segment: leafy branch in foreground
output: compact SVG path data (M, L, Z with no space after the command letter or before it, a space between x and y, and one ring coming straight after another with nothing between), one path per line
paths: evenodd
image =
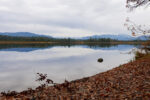
M140 35L146 35L150 34L150 28L145 25L138 25L136 24L128 18L127 18L125 23L124 26L126 26L129 31L131 31L133 36Z
M147 40L145 44L142 45L145 46L140 49L144 49L147 54L150 50L150 46L149 48L150 42L150 35L149 37L150 33L150 27L148 27L145 25L138 25L136 24L128 18L126 20L126 24L125 22L124 26L127 27L128 30L132 32L132 36L144 35L145 39Z

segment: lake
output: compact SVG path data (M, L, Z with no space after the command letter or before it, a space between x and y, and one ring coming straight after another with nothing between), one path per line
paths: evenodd
M130 54L128 53L139 46L129 45L106 45L102 44L104 45L43 45L23 45L25 46L19 45L0 45L0 91L6 91L10 90L21 91L28 88L33 88L39 85L39 83L35 81L37 77L36 74L38 72L45 74L48 74L48 78L52 79L55 82L60 83L64 82L65 79L70 81L73 80L94 75L111 69L120 65L126 63L130 61L134 58L134 54L132 53ZM104 61L101 63L97 62L98 58L103 58Z

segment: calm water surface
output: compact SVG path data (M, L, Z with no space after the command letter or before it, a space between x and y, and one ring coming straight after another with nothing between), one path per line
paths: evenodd
M0 46L0 91L4 91L13 90L20 91L31 87L32 88L39 85L36 81L35 83L36 78L36 74L37 72L44 73L48 74L48 78L52 79L55 82L61 83L62 82L66 79L70 81L73 80L85 77L94 75L98 73L103 72L118 66L118 65L126 63L133 59L134 55L135 54L128 54L131 50L137 48L133 45L127 45L105 46L93 46L79 45L77 46L55 46L37 47L33 46L20 47L12 46L10 47ZM105 60L101 63L97 62L98 57L99 58L103 58Z

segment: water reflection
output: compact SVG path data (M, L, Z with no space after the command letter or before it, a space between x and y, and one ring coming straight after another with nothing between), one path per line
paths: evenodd
M80 78L89 76L94 75L100 72L103 72L121 64L125 63L132 59L134 55L132 54L128 55L130 54L123 53L121 52L125 52L132 51L130 50L136 47L132 45L122 45L104 46L92 45L94 46L84 45L74 45L70 46L62 45L64 46L56 45L57 46L51 45L47 45L42 47L40 46L34 46L12 47L14 46L9 47L1 46L0 49L0 91L15 90L20 91L29 87L34 87L38 85L39 84L34 81L35 80L35 76L37 72L43 73L47 73L49 78L59 83L63 82L66 79L70 81L71 80L79 79ZM97 60L99 58L103 58L105 62L101 63L98 63Z
M55 47L65 47L69 48L79 46L77 47L87 48L91 48L97 50L95 49L109 50L113 50L117 49L121 50L125 50L129 49L133 47L140 47L140 45L120 45L105 43L107 44L101 43L103 44L83 44L85 45L79 44L61 44L55 43L57 44L0 44L0 51L11 51L24 52L28 52L37 50L41 49L45 49L50 48L48 49Z

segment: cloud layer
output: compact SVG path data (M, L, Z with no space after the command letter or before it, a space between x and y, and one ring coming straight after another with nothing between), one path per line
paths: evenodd
M135 21L139 24L149 24L150 20L150 9L148 8L146 9L140 8L135 11L131 13L127 12L127 10L125 7L126 0L109 0L109 2L105 0L51 0L0 0L0 31L3 32L10 32L25 31L37 33L42 34L46 34L54 36L67 37L76 37L92 35L99 34L124 34L129 32L126 29L123 25L125 21L126 17L130 17L131 19Z

